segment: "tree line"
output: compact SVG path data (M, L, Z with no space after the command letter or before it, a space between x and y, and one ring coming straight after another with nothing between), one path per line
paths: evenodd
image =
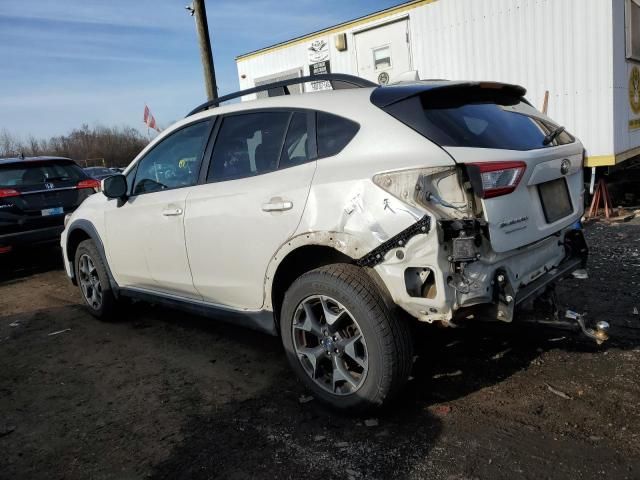
M85 124L79 128L72 130L68 135L54 136L48 139L39 139L31 135L25 140L13 135L5 129L0 131L0 158L17 156L21 154L25 156L37 156L46 155L67 157L76 161L82 166L91 166L102 165L110 167L125 167L146 146L149 140L142 135L137 129L130 127L112 127L100 126L90 127Z

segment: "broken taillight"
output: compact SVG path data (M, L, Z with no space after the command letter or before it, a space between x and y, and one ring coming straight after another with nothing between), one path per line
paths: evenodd
M430 167L392 171L378 174L373 177L373 181L376 185L400 200L412 206L422 208L427 207L448 213L459 212L455 215L462 215L466 212L468 204L455 166L442 166L440 167Z
M470 163L466 165L470 180L475 193L480 197L486 199L500 196L508 194L514 191L518 185L526 169L526 162L516 161L501 161L495 162Z
M4 189L0 188L0 198L6 198L20 196L20 192L14 189Z

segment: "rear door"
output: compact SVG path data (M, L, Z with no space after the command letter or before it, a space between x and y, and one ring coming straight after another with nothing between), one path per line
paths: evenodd
M185 223L186 242L195 287L206 301L238 308L259 309L263 306L265 273L269 262L281 245L294 234L303 212L314 173L316 152L313 120L314 112L277 110L245 112L224 117L219 127L207 176L207 183L191 189L187 200Z
M408 25L408 19L404 19L365 30L354 35L356 48L358 75L374 82L384 84L394 80L396 76L411 70L411 63Z
M65 159L53 160L29 160L0 164L0 234L7 234L52 227L62 226L64 215L76 209L85 198L94 193L98 182L89 179L73 161Z
M509 251L542 239L577 221L583 213L583 146L551 120L533 108L520 96L523 90L516 87L489 83L471 85L463 84L432 88L383 108L389 113L410 126L446 150L457 163L465 166L475 193L480 199L483 213L488 225L492 247L497 252Z

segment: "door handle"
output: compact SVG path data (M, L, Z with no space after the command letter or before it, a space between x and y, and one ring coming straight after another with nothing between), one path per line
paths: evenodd
M274 198L268 203L262 204L262 210L266 212L280 211L284 211L289 210L293 208L293 204L291 201L287 201L280 199Z
M182 215L183 211L181 208L174 208L172 209L166 209L162 211L162 214L165 216L177 216Z

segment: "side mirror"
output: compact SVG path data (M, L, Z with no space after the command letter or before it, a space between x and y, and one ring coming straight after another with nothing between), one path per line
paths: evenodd
M102 185L101 185L103 194L108 198L123 199L127 196L127 181L125 176L121 174L115 174L117 175L110 176L102 180Z

